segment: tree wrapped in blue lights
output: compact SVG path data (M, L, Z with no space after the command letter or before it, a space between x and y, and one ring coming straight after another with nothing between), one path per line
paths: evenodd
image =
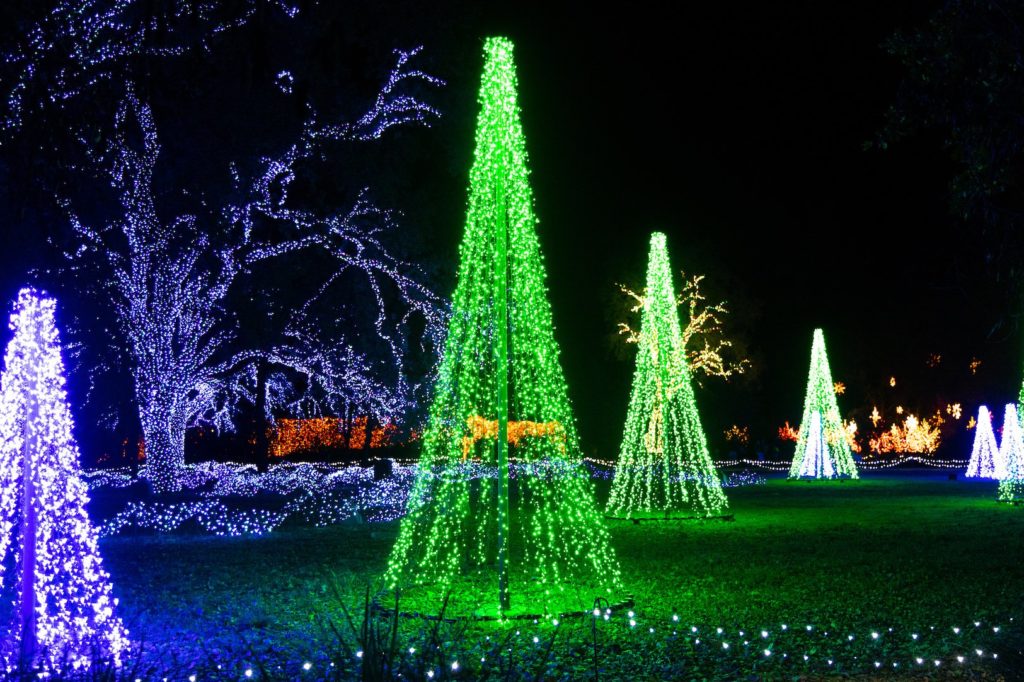
M811 360L804 407L795 454L789 474L789 478L833 478L840 477L859 478L836 399L834 385L828 362L823 331L817 328L813 335Z
M669 513L683 509L705 517L721 513L728 503L710 455L697 408L684 346L664 234L655 232L651 237L646 286L643 299L636 366L624 434L608 506L608 513L632 516L638 513Z
M972 451L965 474L969 478L1000 479L1003 467L991 421L991 413L985 405L981 405L979 408Z
M311 110L295 142L275 155L262 158L252 178L233 172L237 187L214 226L204 225L197 215L184 214L168 221L161 213L155 180L161 145L152 108L129 87L115 117L115 131L94 154L109 161L108 178L120 204L114 220L101 227L82 220L62 196L79 246L66 250L70 273L88 273L80 288L112 307L122 336L115 362L100 361L91 370L99 377L126 361L131 372L147 464L145 475L158 493L180 491L185 473L185 436L188 429L205 425L230 432L249 405L263 411L261 418L284 412L293 414L342 413L356 406L380 421L400 421L415 399L417 386L405 359L418 339L432 349L443 331L443 304L419 279L419 272L389 253L381 234L394 226L394 214L374 204L364 190L347 210L313 211L288 192L304 165L322 154L328 142L371 142L399 126L430 123L439 113L409 90L414 86L440 84L439 80L412 66L418 50L396 52L396 62L369 108L355 122L324 122ZM281 326L265 338L239 335L239 315L229 300L249 282L255 267L302 253L328 257L334 266L309 293L307 303L278 316ZM322 319L313 313L313 302L328 298L333 286L360 273L368 307L375 312L372 330L382 357L371 358L354 344L364 333L339 324L331 335ZM337 303L331 315L345 317Z
M619 568L596 504L588 470L583 464L566 383L559 362L527 170L525 142L520 121L512 44L502 37L487 40L465 233L460 250L458 280L417 477L385 577L389 587L435 584L442 591L480 567L485 581L494 568L498 614L510 613L512 593L531 592L531 603L517 602L516 607L552 613L570 596L588 609L597 595L606 598L619 583ZM519 515L511 513L509 443L522 461L515 474ZM480 480L469 463L478 458L489 475Z
M79 477L79 453L72 433L73 425L65 390L64 370L54 318L55 301L29 289L20 291L11 323L14 336L6 349L5 366L0 383L0 590L15 592L13 620L8 624L0 650L7 666L58 668L66 664L76 668L88 667L94 660L107 660L118 666L128 647L127 632L115 612L116 601L98 551L97 534L86 513L87 486Z

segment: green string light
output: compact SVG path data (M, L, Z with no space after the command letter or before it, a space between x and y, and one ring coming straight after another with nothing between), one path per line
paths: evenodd
M595 503L593 485L583 462L565 380L560 366L528 178L525 144L519 115L512 43L504 38L487 39L466 223L452 312L415 484L385 575L389 588L434 584L444 591L473 570L496 568L499 613L507 613L516 590L554 597L563 593L579 594L580 598L607 597L620 583L620 569ZM511 484L517 495L509 495L506 442L512 442L524 464ZM464 462L475 458L498 471L496 476L476 477ZM581 594L576 587L595 585L596 594ZM554 600L528 605L549 609ZM518 513L506 512L513 502Z
M812 477L817 478L847 477L857 479L858 475L836 399L834 386L826 352L824 336L821 329L815 329L813 336L811 361L803 413L795 454L789 474L790 478Z
M609 514L633 515L689 510L703 516L719 515L728 504L710 455L697 408L686 358L664 234L655 232L651 237L646 286L642 307L636 366L622 444L607 510Z

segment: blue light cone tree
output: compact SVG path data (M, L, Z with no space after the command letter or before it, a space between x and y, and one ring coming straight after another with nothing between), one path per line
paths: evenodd
M858 478L858 474L838 407L822 329L815 329L813 338L810 367L804 407L795 454L789 474L789 478L832 478L841 477Z
M998 468L999 478L998 497L999 501L1017 504L1024 502L1024 430L1021 426L1016 404L1006 404L1004 415L1002 438L1000 443Z
M498 614L508 614L513 607L512 594L529 590L531 603L519 602L515 607L551 613L572 594L589 606L596 596L607 597L620 582L620 570L596 504L588 470L584 467L565 379L560 366L528 178L525 142L520 121L512 44L504 38L487 39L466 223L452 312L422 448L418 473L384 578L390 589L430 585L437 599L459 579L472 575L486 583L492 580ZM522 462L514 479L519 514L511 513L509 443ZM482 481L467 464L477 458L495 475Z
M15 335L8 345L0 385L0 591L15 593L12 623L6 624L1 651L6 667L87 668L95 659L119 664L128 647L127 633L115 612L116 601L98 551L97 534L86 513L87 487L79 476L79 453L72 433L73 425L67 399L60 345L54 319L55 301L27 288L20 291L10 325Z
M965 474L967 478L999 479L1005 469L1000 456L991 421L991 413L985 405L981 405L979 408L972 451Z
M680 511L705 516L719 515L728 505L710 454L696 402L688 367L664 233L655 233L651 235L648 267L637 345L637 359L623 439L607 509L608 514L630 517L652 513L667 514Z

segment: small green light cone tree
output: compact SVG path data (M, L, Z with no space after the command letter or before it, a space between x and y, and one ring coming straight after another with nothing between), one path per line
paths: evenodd
M720 514L728 503L710 455L697 408L685 351L664 234L655 232L651 237L647 277L637 341L637 359L623 439L607 509L610 515L667 514L683 511L705 517Z
M513 593L527 591L531 603L518 602L517 609L558 610L559 598L575 593L588 607L595 596L608 597L620 582L620 569L595 502L593 486L581 455L566 383L559 363L527 171L525 142L520 122L512 42L502 38L487 39L465 232L449 327L424 437L418 473L384 579L391 590L416 585L437 586L437 595L455 586L456 579L492 578L499 614L510 613ZM508 445L512 443L521 462L514 479L516 495L510 496ZM466 462L477 457L497 476L478 477ZM510 513L514 501L519 513Z
M1000 461L997 468L1000 479L998 490L998 501L1016 504L1024 503L1024 430L1021 426L1016 405L1010 403L1005 408L1002 437L998 453Z
M858 474L838 407L833 382L826 352L824 336L822 329L815 329L813 337L810 367L803 413L795 454L789 474L789 478L832 478L841 477L858 478Z

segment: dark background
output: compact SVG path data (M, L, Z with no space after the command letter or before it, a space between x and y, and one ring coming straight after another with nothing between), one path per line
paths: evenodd
M727 325L750 352L752 372L728 383L707 379L697 396L714 451L726 450L721 431L732 424L749 425L754 438L774 442L778 425L799 421L813 328L824 327L834 378L849 386L839 406L863 426L873 404L929 415L949 401L960 401L971 414L981 399L996 407L1015 396L1020 380L1020 345L1015 326L996 326L1011 314L992 281L975 275L979 237L950 214L949 163L939 140L921 134L882 150L867 145L880 131L904 71L881 45L895 31L921 24L940 3L689 3L601 10L590 6L459 3L364 2L311 5L292 21L270 11L202 52L140 67L143 95L152 103L164 144L162 171L169 214L188 202L173 191L214 198L228 187L227 161L270 151L294 134L304 97L326 112L357 113L385 75L391 49L424 44L421 68L448 81L444 89L426 95L445 115L432 129L400 130L370 150L338 150L328 168L341 194L370 184L379 203L402 210L401 231L390 238L394 249L419 263L440 294L452 292L471 155L483 37L501 33L515 41L523 117L554 316L586 454L604 458L616 455L633 367L614 332L618 314L615 283L642 284L649 232L666 231L674 269L703 274L710 298L731 304ZM65 229L42 177L54 167L45 145L31 146L48 135L39 125L0 152L0 210L6 244L0 255L0 293L9 300L34 270L55 262L45 239ZM64 116L112 116L117 98L72 106ZM295 93L283 94L273 83L282 68L295 74ZM82 305L71 291L59 292L68 315ZM943 355L938 369L925 366L931 352ZM967 368L973 356L983 361L975 376Z

